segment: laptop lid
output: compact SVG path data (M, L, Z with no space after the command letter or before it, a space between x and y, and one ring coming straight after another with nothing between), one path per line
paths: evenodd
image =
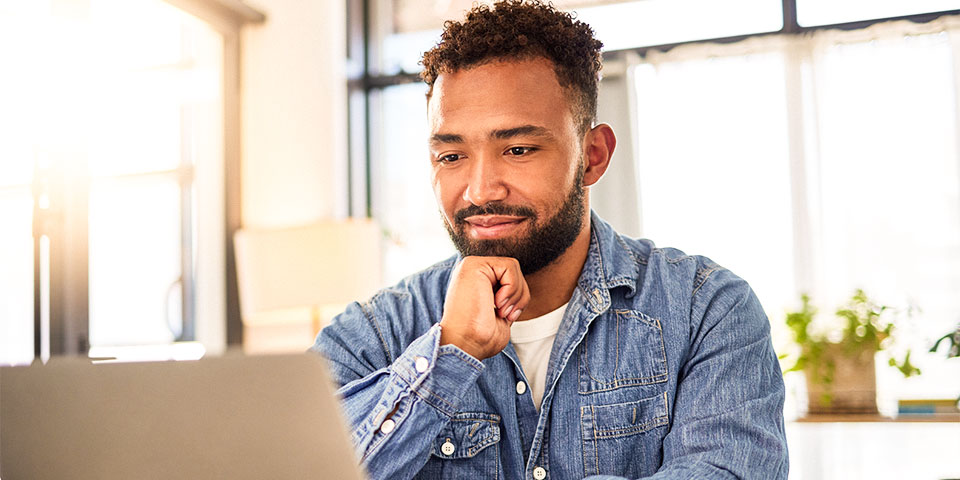
M92 364L86 359L53 359L46 365L0 368L0 476L3 480L38 479L157 479L180 478L213 479L316 478L363 479L323 358L313 354L265 356L229 356L186 362L120 363Z

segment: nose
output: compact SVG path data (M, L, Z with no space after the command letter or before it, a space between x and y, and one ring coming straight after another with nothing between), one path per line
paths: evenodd
M463 200L478 206L484 205L490 202L505 200L508 190L504 182L502 167L502 163L499 158L492 158L488 156L482 156L474 159L470 166L468 183L463 195Z

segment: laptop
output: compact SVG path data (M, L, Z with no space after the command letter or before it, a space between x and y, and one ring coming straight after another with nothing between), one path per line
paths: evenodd
M120 363L93 364L82 358L53 359L45 365L0 368L0 477L4 480L85 479L343 479L363 479L323 358L313 354L264 356L228 356L184 362Z

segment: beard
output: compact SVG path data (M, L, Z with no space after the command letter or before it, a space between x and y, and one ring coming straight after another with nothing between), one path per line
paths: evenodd
M556 214L542 221L532 208L524 206L512 206L497 202L489 203L481 206L471 205L454 213L454 226L445 221L444 225L457 250L464 256L488 256L511 257L517 260L524 275L535 273L553 262L571 246L582 229L585 209L582 160L578 166L577 174L573 185ZM473 240L466 235L467 223L465 219L475 215L506 215L526 218L531 224L528 235L512 238Z

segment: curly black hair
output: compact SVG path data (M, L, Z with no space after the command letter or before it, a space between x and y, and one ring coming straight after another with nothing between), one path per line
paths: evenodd
M483 4L476 5L468 12L464 22L446 21L440 43L423 55L421 78L428 84L431 93L435 81L441 73L452 72L494 61L508 59L546 58L552 61L560 85L566 89L571 97L574 113L582 133L591 127L595 119L602 43L596 39L590 26L573 18L573 16L539 0L506 0L496 2L492 8Z

